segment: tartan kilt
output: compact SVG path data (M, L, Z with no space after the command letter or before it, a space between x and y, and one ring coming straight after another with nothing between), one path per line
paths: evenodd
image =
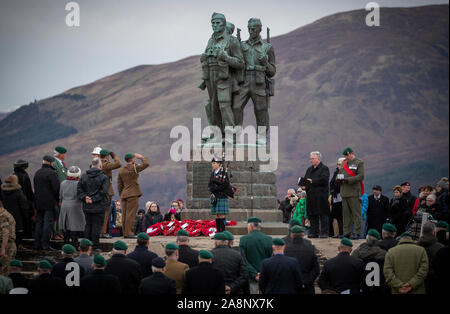
M211 205L211 213L212 215L221 214L227 215L229 213L229 209L228 198L218 198L217 201L216 205Z

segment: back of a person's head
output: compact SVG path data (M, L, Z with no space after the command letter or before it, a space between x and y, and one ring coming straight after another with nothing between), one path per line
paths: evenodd
M91 163L92 168L100 168L101 163L101 159L97 157L93 158L93 159Z
M431 222L426 222L428 223L425 223L422 230L423 234L432 235L435 229L435 224Z

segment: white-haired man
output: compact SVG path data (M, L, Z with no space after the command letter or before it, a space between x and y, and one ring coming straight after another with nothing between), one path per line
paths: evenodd
M307 196L307 201L306 206L308 213L308 217L311 223L310 238L316 238L320 236L322 238L328 238L329 234L329 222L330 208L328 200L329 190L329 168L321 162L322 154L317 151L310 152L310 161L311 165L307 170L304 177L308 182L306 186L302 186L302 190L306 190Z

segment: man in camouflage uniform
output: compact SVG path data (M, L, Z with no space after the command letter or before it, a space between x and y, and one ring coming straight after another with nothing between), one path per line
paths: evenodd
M0 261L5 265L9 265L9 262L15 257L16 251L16 246L15 241L16 237L15 232L15 221L12 215L3 207L3 204L0 200ZM4 267L0 275L7 275L7 267Z
M241 47L243 52L245 63L245 78L240 90L233 102L233 112L236 125L242 126L243 122L243 114L244 108L251 97L254 106L254 110L257 126L265 126L267 135L269 130L269 116L268 112L269 102L269 96L273 96L273 81L270 79L276 74L275 57L274 50L271 44L263 41L260 35L262 27L261 19L256 18L251 18L248 22L248 29L250 37L247 41L241 42ZM265 138L259 138L258 140L261 144L265 144Z
M351 237L353 239L359 239L361 234L362 224L361 196L364 192L364 186L362 182L364 178L364 162L356 157L352 149L348 147L344 150L343 154L346 158L343 163L342 163L338 173L338 178L340 185L340 192L342 199L344 237ZM351 236L353 224L355 230L355 234ZM339 174L342 178L339 179Z
M209 41L205 50L201 57L202 73L202 78L205 82L209 97L211 124L219 127L222 132L222 136L224 136L226 126L234 127L235 125L232 107L232 94L237 85L234 70L244 69L244 62L239 41L228 32L226 28L226 20L224 15L219 13L214 13L211 20L212 26L214 32Z
M109 178L110 184L108 192L109 192L110 200L111 202L114 195L114 190L112 184L112 171L121 167L121 162L118 156L113 153L115 152L110 152L105 149L100 150L100 155L102 166L102 170L105 175ZM106 238L112 237L107 233L107 227L111 210L111 205L105 212L104 223L101 232L101 237ZM113 158L114 162L110 162L109 155Z

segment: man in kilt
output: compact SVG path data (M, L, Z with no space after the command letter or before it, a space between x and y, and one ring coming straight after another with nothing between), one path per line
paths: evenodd
M228 196L231 188L229 178L227 173L224 169L222 159L218 157L214 157L212 160L212 171L210 179L208 186L209 191L212 193L211 198L211 214L216 216L216 226L217 232L222 232L225 230L226 222L225 216L229 213Z

